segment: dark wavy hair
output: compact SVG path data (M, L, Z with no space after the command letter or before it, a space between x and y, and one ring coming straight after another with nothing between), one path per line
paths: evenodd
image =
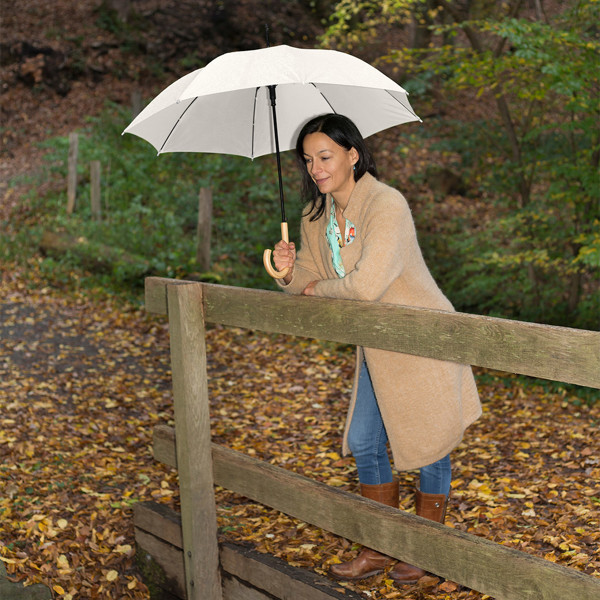
M337 114L328 113L313 118L304 125L299 134L296 146L296 157L302 178L302 199L309 207L307 214L311 215L310 220L313 221L321 217L325 208L325 194L321 194L307 170L304 156L303 145L305 137L310 134L320 132L330 137L333 141L347 150L354 148L358 151L359 158L355 166L354 176L355 182L368 172L375 177L378 177L376 166L373 157L356 125L347 117Z

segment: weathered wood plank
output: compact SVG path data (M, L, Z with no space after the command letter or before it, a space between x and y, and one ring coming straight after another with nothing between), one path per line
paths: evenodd
M563 600L568 597L583 600L594 600L600 596L600 580L576 571L478 537L470 535L331 487L215 444L212 449L214 475L216 484L299 519L423 568L436 574L501 600ZM162 426L155 429L155 440L162 440L154 446L155 458L174 467L174 452L166 449L174 435L172 428Z
M337 589L339 585L311 571L291 566L281 559L230 543L220 544L220 561L223 572L249 584L250 588L245 585L232 587L227 584L228 578L223 578L223 595L225 600L232 600L241 591L258 588L267 594L258 597L306 600L360 600L360 596L348 590L341 592ZM184 590L184 578L181 521L180 515L171 509L153 502L140 503L141 509L136 506L135 515L135 531L137 544L151 555L164 571L166 582L162 584L170 593L179 590L180 595ZM179 529L178 535L173 536L171 531L174 523ZM242 596L242 600L248 600L249 596Z
M178 468L177 459L177 454L175 446L175 431L173 427L166 425L158 425L154 428L153 435L153 453L154 459L167 465L177 469Z
M314 600L359 600L360 596L348 590L340 592L338 584L307 570L291 566L278 558L249 549L242 548L228 544L222 544L220 556L222 567L224 571L265 591L272 597L283 599Z
M171 353L177 456L182 516L187 598L191 600L221 600L222 592L219 571L216 513L212 468L209 407L207 381L202 289L201 283L179 286L169 286L168 295Z
M147 532L152 533L164 541L179 548L183 548L183 544L181 524L181 516L177 513L165 505L150 501L139 502L134 505L134 527ZM174 445L172 446L174 452Z
M271 596L259 590L246 585L241 581L233 577L225 575L223 578L223 594L225 600L274 600L273 596Z
M142 573L150 579L150 583L163 589L174 596L182 599L186 599L185 579L183 553L182 549L174 546L149 532L135 528L135 538L139 553L139 549L149 554L160 568L160 573L156 568L152 568L145 572L145 565L141 565Z
M600 388L600 332L588 331L467 314L362 302L287 295L283 293L207 284L202 284L204 291L205 317L207 322L391 350L553 380ZM146 309L151 312L166 315L165 288L172 280L157 278L146 278Z
M157 277L145 277L145 311L151 313L168 315L167 285L185 285L189 283L188 281Z

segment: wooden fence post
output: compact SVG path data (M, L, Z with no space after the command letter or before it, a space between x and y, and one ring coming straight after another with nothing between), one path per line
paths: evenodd
M90 161L90 178L91 182L90 189L92 217L96 220L101 220L101 165L99 160Z
M223 600L219 569L216 508L214 492L207 378L205 335L203 308L203 291L202 284L168 285L168 304L177 456L181 505L184 559L187 600Z
M132 119L135 119L142 110L142 95L140 89L136 89L132 91L131 95L132 115Z
M212 207L213 203L212 192L210 188L201 188L199 194L198 213L197 236L197 254L196 259L202 270L209 271L211 264L211 238L212 216Z
M70 133L69 136L68 171L67 182L67 214L72 214L75 206L77 182L77 169L78 147L78 133Z

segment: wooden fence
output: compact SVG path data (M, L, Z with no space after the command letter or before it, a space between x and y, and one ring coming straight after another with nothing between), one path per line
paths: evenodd
M171 534L166 535L168 521L142 506L136 517L137 541L154 555L169 551L171 557L159 556L159 561L174 563L179 573L180 596L189 600L288 599L308 600L341 597L320 582L311 586L271 566L254 571L242 555L218 546L214 484L218 485L311 524L410 563L499 600L566 600L594 600L600 597L600 579L366 499L211 443L210 437L205 338L205 322L392 350L532 376L600 388L600 333L458 313L349 301L286 295L282 293L155 278L146 279L146 308L150 313L167 314L169 319L175 418L175 429L162 426L155 431L155 458L179 470L181 521L171 518Z

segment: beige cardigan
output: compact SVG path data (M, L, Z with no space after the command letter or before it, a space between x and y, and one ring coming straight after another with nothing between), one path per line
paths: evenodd
M356 184L343 215L356 226L356 239L340 251L346 274L344 278L338 278L334 270L325 231L332 200L327 196L324 214L313 223L304 215L301 227L301 242L290 283L286 286L280 279L279 284L287 293L299 294L310 281L319 280L314 289L317 296L379 302L452 311L453 307L434 281L421 254L411 213L406 200L399 192L377 180L367 173ZM460 364L370 348L359 348L353 392L348 412L343 443L343 453L348 455L347 435L355 404L360 360L364 352L380 409L388 435L395 465L398 470L409 470L430 464L445 456L460 443L465 429L481 415L481 407L471 368Z

